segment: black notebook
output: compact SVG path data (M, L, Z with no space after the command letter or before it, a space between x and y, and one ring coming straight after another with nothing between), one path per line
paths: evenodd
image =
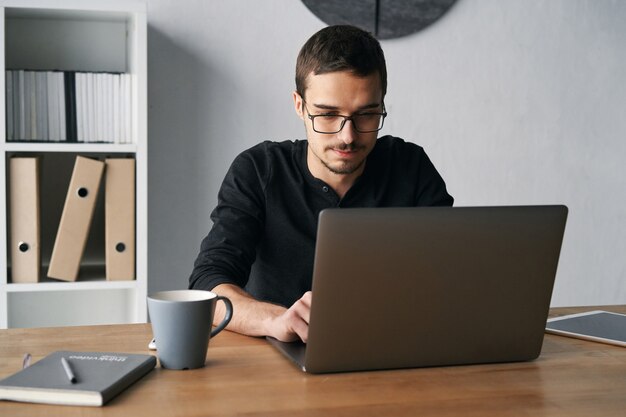
M150 355L117 353L56 351L30 366L0 381L0 400L6 400L39 403L74 405L101 406L153 369L156 365L156 358ZM65 358L65 367L61 358Z

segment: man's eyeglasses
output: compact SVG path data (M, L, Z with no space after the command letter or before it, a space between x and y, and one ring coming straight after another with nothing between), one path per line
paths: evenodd
M336 114L323 114L311 115L306 106L306 103L303 98L303 103L308 117L311 121L313 130L318 133L325 134L334 134L340 132L345 125L347 120L350 120L355 131L362 133L366 133L375 132L381 130L383 126L385 117L387 116L385 109L384 102L381 104L382 108L382 112L374 112L366 111L347 116Z

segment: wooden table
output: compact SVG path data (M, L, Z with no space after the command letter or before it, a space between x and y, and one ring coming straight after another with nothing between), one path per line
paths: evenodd
M90 416L94 415L147 416L215 416L219 415L270 416L594 416L626 416L626 349L619 347L546 334L541 357L531 362L321 375L308 375L301 372L263 340L224 332L211 341L206 368L197 370L175 371L157 368L106 405L100 408L23 404L0 401L0 416ZM55 350L109 351L147 353L147 343L151 336L149 324L32 329L0 330L0 379L20 369L23 354L30 351L35 361ZM552 315L591 310L592 308L554 309ZM603 307L603 309L626 313L626 306Z

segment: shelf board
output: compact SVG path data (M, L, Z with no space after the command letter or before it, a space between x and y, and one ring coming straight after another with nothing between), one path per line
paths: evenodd
M131 144L97 143L48 143L36 142L32 143L26 142L6 142L0 145L0 148L7 152L33 152L37 153L52 152L68 152L91 153L137 153L137 144Z
M102 264L83 264L80 269L79 276L77 281L70 282L58 280L42 276L39 282L27 283L6 283L6 291L10 293L27 292L66 291L98 290L117 289L133 289L138 288L137 280L117 281L107 281L105 278L105 266ZM48 264L41 266L44 271L48 269Z
M146 5L143 1L131 0L107 0L107 2L85 2L81 0L75 0L60 2L53 2L38 0L1 0L0 7L7 8L7 16L13 18L49 18L116 20L120 20L126 18L128 13L146 13Z
M53 281L34 283L9 283L5 286L8 293L36 292L59 291L73 291L96 290L125 289L133 289L137 288L137 280L127 281L116 281L94 280L92 281L62 282Z

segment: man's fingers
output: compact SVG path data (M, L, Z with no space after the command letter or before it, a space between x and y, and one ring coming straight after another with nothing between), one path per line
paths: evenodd
M302 296L292 307L293 310L296 314L299 317L308 325L310 318L311 292L309 291Z
M301 319L300 319L293 323L293 330L304 343L306 343L308 339L308 323Z
M293 334L296 334L305 344L308 339L308 325L310 317L311 292L307 292L288 309L284 314L284 318L287 326Z
M297 306L295 303L291 308L284 312L279 318L279 327L278 331L274 336L279 340L286 342L291 342L299 339L306 342L308 335L308 322L304 320L299 311L303 307Z
M302 296L300 300L310 309L311 305L312 297L312 291L308 291Z

